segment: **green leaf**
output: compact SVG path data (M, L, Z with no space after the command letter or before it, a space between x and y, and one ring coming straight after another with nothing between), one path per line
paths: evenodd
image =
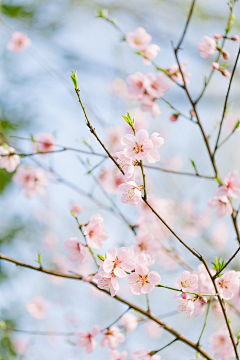
M97 253L97 257L101 260L104 261L105 259L102 255L98 254Z
M74 216L72 217L76 218L76 216L73 210L70 210L70 213Z
M134 117L132 120L130 115L131 114L127 113L127 117L122 115L122 116L129 125L130 127L131 125L131 128L135 130L134 127Z
M218 173L217 174L216 179L219 184L221 185L221 181Z
M237 340L240 340L240 333L238 333L237 338Z
M228 319L227 318L227 323L231 324L230 323L232 322Z
M75 71L75 74L72 70L71 73L72 71L72 75L70 75L71 78L75 87L75 90L78 90L78 84L77 71Z
M6 327L7 327L5 322L2 320L0 322L0 328L2 329L6 329Z
M197 175L197 172L198 174L196 166L194 161L190 159L192 165Z
M239 127L240 123L240 121L238 120L235 126L234 130L235 130Z

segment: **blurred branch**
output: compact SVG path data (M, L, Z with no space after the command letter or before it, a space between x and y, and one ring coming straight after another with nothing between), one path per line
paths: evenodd
M191 5L189 13L186 24L185 23L185 27L182 35L176 48L176 50L177 52L180 48L186 34L189 23L191 19L193 13L194 7L196 0L193 0Z

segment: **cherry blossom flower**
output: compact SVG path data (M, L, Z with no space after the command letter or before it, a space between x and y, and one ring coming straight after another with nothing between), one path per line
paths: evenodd
M160 275L155 271L151 271L148 275L149 270L145 266L137 265L135 269L135 272L131 274L127 277L127 282L132 285L131 286L131 290L133 294L138 295L149 293L154 289L154 286L159 284L161 280L161 279Z
M81 241L74 237L69 239L63 243L63 247L68 250L69 250L68 259L73 262L79 261L79 263L83 263L84 262L87 255L87 253L86 246L81 243Z
M196 272L195 272L198 277L198 288L196 292L204 294L214 294L215 292L214 285L213 287L212 281L204 265L202 264L201 263L198 267L198 271ZM214 270L210 270L213 276L215 272Z
M121 152L116 152L115 154L117 157L117 161L122 170L124 171L125 175L126 181L133 180L134 182L134 167L133 160L126 156L123 151L119 151Z
M117 169L116 168L112 169L105 169L103 168L101 173L98 179L98 182L104 187L105 191L112 194L116 194L119 193L118 186L124 182L125 180L125 178L123 174ZM132 170L131 168L129 172L127 172L128 176L129 174ZM127 160L126 160L129 164L131 162ZM124 172L126 170L125 168ZM134 177L134 175L131 176ZM133 170L134 172L134 167Z
M99 326L98 325L94 325L90 333L88 333L85 331L80 331L75 334L78 338L77 342L77 346L82 347L84 347L87 354L93 352L97 344L96 340L94 338L98 336L100 332Z
M131 359L134 360L161 360L161 356L157 354L153 355L153 356L148 352L145 350L139 350L135 352L132 355Z
M39 133L34 137L33 150L33 151L38 152L50 152L55 150L55 139L53 135L49 133ZM46 154L41 154L41 156L46 156Z
M45 193L45 188L48 183L48 179L43 171L37 168L27 168L23 166L20 165L17 170L13 177L13 182L22 184L21 185L24 190L25 188L27 197L31 197L38 193L43 196L46 192Z
M225 216L225 215L229 215L229 217L232 213L232 207L227 197L228 196L217 195L214 197L210 198L210 199L208 202L208 207L212 209L216 209L217 211L217 216L219 219Z
M137 204L141 199L141 187L138 187L134 181L129 181L119 185L118 190L123 192L121 199L122 204L123 203L126 203L133 206L137 205Z
M202 39L202 43L199 43L198 48L199 49L201 53L200 56L205 59L206 58L207 58L214 54L217 48L216 45L216 41L213 39L207 36L204 36Z
M118 350L114 350L110 351L110 359L108 360L126 360L128 355L127 351L123 351L121 354Z
M165 92L169 90L170 87L169 84L165 83L165 75L161 73L156 76L154 74L150 73L146 74L144 85L148 93L148 94L154 98L161 98L164 94Z
M184 292L194 292L198 287L198 277L196 274L192 274L188 271L183 271L183 272L181 276L179 280L179 278L176 279L175 284L178 288L178 289L183 291Z
M125 340L125 336L121 333L119 328L116 326L111 326L110 328L103 331L102 332L102 333L104 336L101 341L100 344L102 348L106 346L108 346L110 349L114 350L118 347L119 343L123 343Z
M72 204L71 205L71 210L76 214L81 214L79 213L83 212L84 209L83 208L80 204L74 203Z
M171 81L174 85L175 83L176 82L183 83L183 80L181 72L179 68L178 64L173 64L175 65L171 65L168 69L166 69L168 76L170 76L173 81ZM186 84L189 84L189 80L187 79L192 75L186 70L186 66L188 63L188 61L186 61L180 64L180 65Z
M160 244L158 243L154 240L154 235L151 233L149 232L141 234L140 232L135 238L134 243L134 251L137 253L143 253L152 255L152 256L156 254L160 247Z
M194 303L195 307L194 316L195 317L199 316L203 314L206 308L206 304L207 300L206 298L198 298Z
M113 247L108 250L107 254L102 266L104 271L107 273L111 273L112 272L117 276L121 278L126 277L127 273L125 272L130 272L134 269L135 265L133 260L130 258L131 254L131 252L129 248L125 247L121 247L121 248L117 250L117 249Z
M223 299L228 300L232 299L235 293L238 291L239 287L239 278L237 272L233 271L230 271L225 274L221 276L216 279L216 283L220 294Z
M219 249L223 249L226 245L229 235L229 227L224 223L222 222L215 225L212 231L211 238L212 243Z
M126 37L126 41L128 42L131 47L139 50L143 50L147 47L145 46L150 43L152 39L151 35L147 33L145 29L141 27L139 27L133 32L128 33Z
M33 317L37 319L41 319L45 318L46 314L47 311L50 305L50 303L42 297L40 296L36 296L31 302L26 305L26 308L27 310L32 316Z
M144 327L149 337L155 339L162 336L163 332L163 330L159 324L151 320L148 320L144 322Z
M111 85L111 89L112 93L119 96L126 97L127 93L127 85L125 81L123 79L119 78L115 78L112 83Z
M120 147L121 139L124 134L124 130L122 126L121 128L120 126L118 127L109 127L106 129L106 133L107 137L106 140L106 144L109 149L111 152L112 153L119 151Z
M102 216L100 214L96 214L91 217L89 222L85 228L84 230L84 234L86 237L87 243L89 247L96 249L99 249L103 246L102 241L107 239L109 237L108 233L104 230L103 229L104 225Z
M234 170L226 175L224 179L224 181L225 185L219 187L218 192L217 190L217 195L224 196L226 196L234 198L240 198L240 179L238 175L238 171L236 170Z
M128 313L127 313L123 315L120 321L121 326L123 326L124 327L126 332L130 332L136 329L137 326L139 321L138 322L138 318L132 314Z
M149 163L154 163L158 161L160 161L160 155L158 151L156 150L159 148L164 144L164 139L161 137L160 137L159 133L155 132L150 136L150 140L151 140L153 144L153 148L152 149L147 155L147 159Z
M149 44L151 45L146 46L146 48L141 50L144 56L143 59L143 63L146 65L151 65L151 60L157 57L159 50L160 52L160 47L158 45L154 44Z
M7 49L14 52L19 52L23 50L25 48L30 46L31 45L31 41L28 37L27 34L19 32L14 32L11 37L10 41L7 45Z
M193 315L195 304L193 300L195 299L190 297L186 295L188 294L184 294L180 295L176 295L173 297L178 298L179 298L178 308L178 312L182 312L187 313L187 318L189 318ZM182 297L183 296L185 297Z
M144 96L143 101L141 106L141 110L144 112L150 112L151 115L153 119L154 118L161 113L160 109L158 105L152 98L148 96Z
M213 333L209 336L209 341L211 345L211 349L214 353L214 356L223 360L229 360L233 355L234 357L234 351L232 343L229 334L228 330L225 328L220 328L219 330Z
M150 139L147 130L142 129L138 131L137 131L135 136L131 134L124 135L121 141L122 145L127 147L124 148L123 152L128 158L132 159L143 160L147 155L153 148L153 143Z
M135 267L139 265L143 268L144 267L147 269L144 271L148 271L148 267L153 265L155 262L156 261L151 259L151 255L147 254L138 254L134 256Z
M119 288L118 280L116 276L113 272L109 273L106 273L101 265L99 269L97 274L94 277L95 280L97 280L97 284L98 288L103 289L109 291L112 297L115 296Z
M11 173L12 172L15 170L20 163L20 157L16 154L15 153L15 149L12 147L8 147L0 146L0 169L1 169L5 168L7 172ZM9 156L6 155L10 154L9 155Z
M145 89L145 80L146 76L143 74L139 72L136 72L135 74L128 76L127 81L129 85L128 88L129 93L133 95L135 99L140 100L142 99Z

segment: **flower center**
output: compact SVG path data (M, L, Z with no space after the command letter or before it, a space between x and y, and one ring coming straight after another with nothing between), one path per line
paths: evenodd
M133 149L136 155L137 154L140 152L144 152L143 148L142 150L143 145L139 145L138 143L135 143L135 147L134 145Z

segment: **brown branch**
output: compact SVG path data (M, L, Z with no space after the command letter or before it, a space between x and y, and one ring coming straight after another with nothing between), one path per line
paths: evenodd
M193 0L191 6L188 16L187 22L186 22L184 30L179 42L176 48L177 52L179 50L182 43L186 34L189 23L191 19L193 13L194 7L196 0Z
M216 180L216 178L214 177L202 175L194 173L183 172L173 171L175 170L170 170L159 167L152 166L148 165L143 165L143 167L155 170L163 171L164 172L171 173L179 175L183 175L196 177L201 178L212 180Z
M204 351L201 347L179 333L168 325L163 322L152 314L136 305L128 301L117 295L114 298L120 302L135 310L139 312L160 325L164 329L168 332L175 336L177 340L182 342L194 349L203 355L206 359L210 360L214 360L209 354ZM41 267L32 266L19 261L4 255L0 253L0 259L13 263L20 266L51 275L59 277L73 279L78 280L82 280L82 275L76 275L66 274ZM110 296L109 291L103 289L99 289L96 283L91 280L90 284L95 287L98 288L98 290L103 292Z
M219 271L213 276L213 280L215 280L218 276L229 264L235 257L240 250L240 246L236 251L227 262L220 271Z

